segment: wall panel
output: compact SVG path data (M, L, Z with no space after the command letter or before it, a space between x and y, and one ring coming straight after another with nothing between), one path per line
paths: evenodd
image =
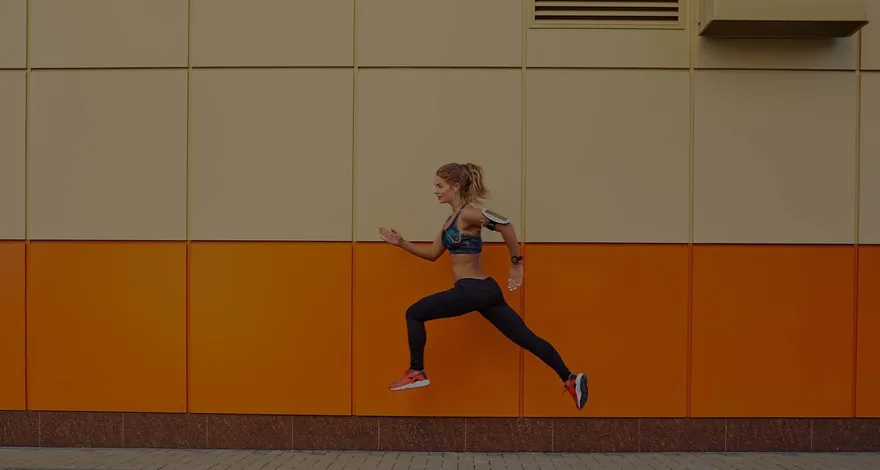
M854 73L838 72L752 71L697 71L695 84L694 191L694 240L702 243L853 243L855 222L855 174L856 82Z
M77 70L73 71L40 71L31 73L28 153L29 233L31 239L111 239L182 240L186 237L187 74L186 70Z
M3 378L0 390L0 410L24 410L26 405L25 394L26 377L25 370L25 244L21 242L0 242L0 374Z
M522 176L521 167L521 70L412 69L404 70L369 69L359 71L356 182L357 240L378 240L378 226L389 226L397 229L410 241L429 241L435 238L449 213L449 206L439 206L433 192L435 172L442 164L472 162L483 166L491 198L487 203L496 211L509 217L516 227L520 226ZM499 233L485 231L484 240L501 241Z
M387 244L357 243L355 251L353 364L354 368L354 410L357 415L483 416L518 416L520 387L519 349L476 312L460 317L428 322L424 363L431 385L425 388L401 392L388 392L388 386L403 375L409 366L409 358L405 316L407 308L422 297L453 287L454 279L451 273L447 254L433 264L415 257L398 248ZM522 312L520 301L521 290L510 292L506 288L508 270L510 263L506 247L499 245L485 246L484 269L502 285L508 303L518 312Z
M191 288L189 379L191 412L232 413L320 414L349 414L351 410L351 264L352 248L350 244L282 243L193 243L190 262Z
M860 34L861 40L861 70L869 70L880 71L880 0L867 0L867 17L870 23L862 29Z
M628 68L688 68L690 64L690 31L685 29L677 30L601 29L528 29L527 60L530 67Z
M188 60L188 2L179 0L30 0L30 66L35 67L186 67Z
M421 0L357 0L358 25L358 60L360 66L498 66L519 67L522 63L522 5L519 1L503 0L484 0L477 2L465 0L448 0L440 2Z
M526 322L536 334L553 344L572 371L586 373L590 381L590 399L586 408L578 411L569 395L560 395L561 384L554 371L529 353L525 352L524 387L525 416L547 416L682 417L686 415L689 248L685 245L537 245L526 247L527 264L525 286Z
M186 412L186 246L182 243L31 242L29 246L27 277L27 368L29 409L41 410Z
M26 170L25 149L26 140L25 133L26 111L26 75L24 71L0 71L0 239L25 239L25 174Z
M846 417L852 415L853 379L854 247L765 246L698 246L694 252L691 415L695 417Z
M859 246L858 330L856 417L880 417L880 362L880 344L877 340L880 336L880 269L880 246Z
M194 71L191 84L190 205L190 234L192 239L283 240L352 240L352 100L353 72L349 69L213 69Z
M859 169L860 204L859 209L859 242L867 244L880 244L880 131L880 72L862 72L861 77L861 139Z
M594 70L530 70L528 74L526 161L526 233L529 242L687 242L689 237L689 191L690 87L688 71Z
M315 2L301 2L285 0L192 0L192 29L191 42L192 65L198 66L353 66L353 44L354 0L326 0Z
M858 56L858 48L857 35L850 38L814 41L799 39L725 39L696 37L695 67L699 69L762 69L785 70L856 70Z
M0 0L0 68L25 68L27 59L26 43L27 39L27 0Z

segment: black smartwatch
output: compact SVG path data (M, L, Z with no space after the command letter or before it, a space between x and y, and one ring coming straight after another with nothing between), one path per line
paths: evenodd
M524 258L521 256L513 256L512 255L511 260L513 264L518 264Z

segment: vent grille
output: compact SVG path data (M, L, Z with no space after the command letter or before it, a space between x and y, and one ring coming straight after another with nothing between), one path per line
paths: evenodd
M533 8L533 26L560 27L576 27L580 26L605 27L677 27L682 26L682 0L641 0L637 1L625 0L532 0Z

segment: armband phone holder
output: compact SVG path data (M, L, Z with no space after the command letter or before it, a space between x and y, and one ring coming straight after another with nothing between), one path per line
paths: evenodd
M487 218L488 221L486 227L490 230L494 231L497 225L506 225L509 223L509 219L488 209L489 208L484 208L480 211L482 215Z

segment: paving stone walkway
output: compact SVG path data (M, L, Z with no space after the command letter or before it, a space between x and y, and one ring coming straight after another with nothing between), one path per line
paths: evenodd
M150 449L65 449L43 448L0 448L0 469L118 469L122 470L225 469L267 470L286 469L338 470L381 469L387 470L432 469L464 469L468 470L503 469L672 470L880 470L880 453L641 453L619 454L556 454L522 453L498 454L462 453L335 452L178 450Z

